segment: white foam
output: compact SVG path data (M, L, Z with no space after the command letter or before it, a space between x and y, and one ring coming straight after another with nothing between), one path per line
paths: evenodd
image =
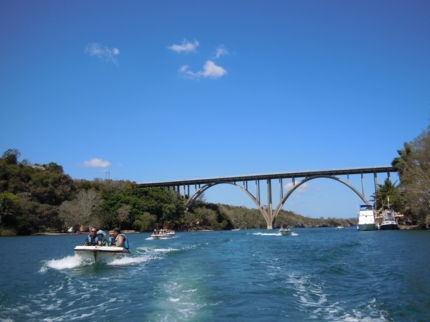
M64 258L60 259L56 259L50 260L46 262L46 266L41 268L40 272L42 273L46 272L47 268L57 269L58 270L69 269L84 265L87 263L83 262L79 256L75 255L73 256L68 256Z
M118 258L106 264L109 265L116 265L123 266L140 263L145 262L150 260L152 258L149 256L140 256L136 257L124 256L126 257Z
M259 232L255 233L252 233L252 235L261 236L281 236L281 234L277 233L264 233Z
M153 249L154 252L167 252L178 251L178 249L169 248L167 249Z

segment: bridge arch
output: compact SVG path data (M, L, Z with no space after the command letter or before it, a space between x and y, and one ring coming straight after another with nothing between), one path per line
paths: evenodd
M328 175L315 175L306 178L302 180L288 191L282 198L273 213L270 208L266 210L255 196L251 194L248 190L234 182L218 182L205 184L204 186L196 190L192 196L188 200L186 204L187 210L199 196L203 194L207 190L212 187L216 185L223 184L228 184L233 185L237 187L248 195L255 204L263 216L266 221L268 229L272 229L274 220L277 216L282 208L287 199L291 196L292 193L305 183L311 180L322 178L325 178L335 180L345 185L355 192L365 204L369 204L369 203L363 194L360 193L357 189L347 182L341 179L334 176Z
M275 211L273 215L273 219L275 219L279 213L287 199L290 197L292 193L296 190L303 184L311 180L322 178L325 178L335 180L345 185L355 192L362 200L365 204L369 204L369 203L365 197L365 196L360 193L357 189L347 182L341 179L334 176L324 175L316 175L304 179L297 184L289 190L285 196L284 195L282 199L275 210Z
M256 198L247 190L243 187L239 185L234 182L220 182L218 183L211 183L207 184L200 188L195 191L193 195L189 198L186 204L187 211L191 205L192 205L195 200L207 190L212 187L216 185L223 184L228 184L236 186L238 188L247 194L255 204L267 222L271 221L271 217Z

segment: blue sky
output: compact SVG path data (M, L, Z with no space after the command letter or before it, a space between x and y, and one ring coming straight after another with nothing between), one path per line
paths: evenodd
M74 179L105 178L107 170L111 179L144 182L255 174L389 165L405 141L411 141L427 127L430 114L430 5L429 1L172 1L17 1L0 1L0 152L15 148L32 163L58 162ZM311 217L354 217L360 202L351 190L331 180L318 179L307 183L306 187L291 196L283 208ZM252 202L236 187L223 185L207 190L206 201L253 207ZM365 177L367 198L373 193L373 177ZM377 179L382 183L386 176L380 174ZM356 186L360 188L360 177L356 177ZM266 187L262 182L262 198Z

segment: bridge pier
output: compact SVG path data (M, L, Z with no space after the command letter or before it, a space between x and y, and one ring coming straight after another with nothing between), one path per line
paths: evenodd
M272 203L271 179L267 179L267 216L266 221L267 225L267 229L273 229L273 222Z

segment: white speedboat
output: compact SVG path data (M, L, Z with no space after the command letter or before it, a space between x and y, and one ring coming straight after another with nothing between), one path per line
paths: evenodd
M74 249L75 254L81 257L85 260L88 260L92 262L109 262L130 253L128 249L121 247L97 246L76 246Z
M166 230L166 234L170 236L174 236L175 235L175 231L171 230Z
M337 229L344 229L344 226L342 225L340 225L335 228Z
M238 228L234 228L236 229L230 229L233 231L239 231L241 229Z
M173 230L169 230L161 229L159 230L154 230L154 231L151 236L154 239L159 239L171 237L175 235L175 232Z
M280 228L279 232L277 232L283 236L290 236L292 233L291 229L287 228Z
M373 207L370 205L360 205L360 210L358 214L358 220L357 229L361 231L367 231L376 230L377 228L375 221L375 217Z
M380 224L379 225L379 229L382 230L396 230L398 229L398 225L396 221L395 216L396 215L394 211L390 209L386 210L383 210L381 216L382 214L382 220Z

